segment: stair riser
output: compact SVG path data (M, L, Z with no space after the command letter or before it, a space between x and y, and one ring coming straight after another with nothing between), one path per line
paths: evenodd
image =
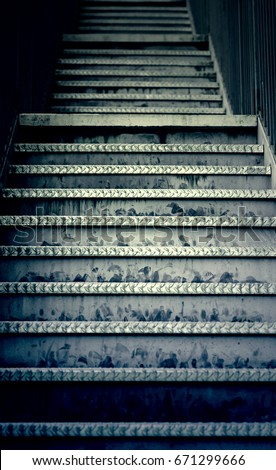
M196 87L191 84L191 86L174 88L173 85L161 88L155 87L148 88L147 86L143 87L138 87L132 86L123 88L123 85L118 83L118 87L110 86L100 86L95 82L88 85L82 86L79 81L77 85L70 85L71 82L62 81L64 82L56 82L55 87L55 92L61 92L65 89L67 93L100 93L104 94L113 93L121 93L125 94L130 93L141 94L142 99L144 94L160 94L158 95L175 93L178 94L186 94L190 93L194 95L203 94L211 94L218 95L218 90L214 85L214 88L204 87L200 88Z
M210 245L229 247L236 246L252 246L256 247L269 246L275 246L275 229L239 228L204 227L198 228L157 227L159 228L145 227L138 228L132 227L127 227L123 228L117 227L81 227L69 227L64 230L64 227L41 227L37 229L33 227L21 227L9 228L0 229L2 243L8 245L40 245L45 242L52 244L58 243L66 245L94 245L98 246L105 245L116 246L120 245L127 246L146 246L149 244L160 246L168 245L175 246L200 246L205 247Z
M225 115L225 109L218 107L202 107L198 108L192 107L180 107L176 106L170 107L163 106L153 107L133 106L135 107L119 107L110 105L112 106L91 106L87 107L83 106L53 106L48 108L48 112L57 114L61 113L71 115L79 114L94 115L104 115L108 113L121 117L125 115L141 116L145 117L149 114L153 113L157 116L181 115L200 116L210 115L214 116L219 115Z
M33 199L7 199L1 208L1 213L11 215L15 214L30 215L104 215L123 215L146 215L150 216L157 215L175 215L200 216L249 216L254 214L260 216L273 216L275 213L275 207L276 203L272 200L211 200L198 199L190 200L167 199L163 200L149 199L136 199L124 200L108 199L104 200L78 199L42 199L37 201L34 197Z
M167 154L149 153L142 154L136 153L124 153L120 154L108 153L71 153L46 153L27 153L16 153L13 157L13 163L18 164L37 164L41 165L54 164L60 164L75 165L73 164L86 165L108 164L119 165L156 165L160 164L169 165L182 165L229 166L247 166L264 165L264 160L263 155L259 154L238 154L240 153L226 154L199 153L185 154L177 153L173 154L165 153Z
M146 367L168 368L192 366L192 362L198 368L217 367L217 358L222 359L224 367L267 367L271 361L275 359L275 337L238 337L224 337L220 339L215 337L188 336L184 338L178 337L153 335L150 339L144 336L133 337L116 335L116 337L108 336L94 336L92 342L90 336L76 335L69 336L55 335L41 335L31 336L26 335L3 337L1 341L1 367L109 367L112 363L114 367ZM160 348L160 339L163 343ZM239 347L237 351L237 342Z
M131 20L144 19L152 22L155 18L157 21L168 20L173 22L175 21L180 22L189 20L189 15L186 13L176 12L178 13L168 12L158 12L160 13L152 12L142 11L142 9L135 13L126 11L121 14L116 13L115 11L98 12L80 11L80 22L88 20L97 20L101 21L110 20L126 21L129 19Z
M156 384L111 383L83 384L65 383L19 383L15 384L1 383L2 394L1 421L31 421L34 412L38 421L72 421L76 420L91 421L138 421L142 419L146 421L222 421L220 420L239 422L245 421L264 420L268 413L274 408L273 404L276 398L275 385L259 384L243 384L242 391L239 384L228 384L227 390L224 384L168 384L164 386ZM10 410L8 405L11 401L15 404ZM28 406L31 401L32 407Z
M79 26L77 29L77 33L99 33L112 35L113 34L119 34L123 31L124 33L128 33L132 35L139 34L163 34L165 33L182 34L188 35L192 34L192 28L180 25L170 26L155 25L155 28L150 25L141 26L139 25L135 26L131 24L127 25L120 25L116 26L110 25L105 26L97 25L91 25Z
M198 321L205 322L242 322L260 322L265 321L270 322L275 321L275 298L271 296L204 296L200 295L196 296L159 296L155 295L147 296L127 295L129 296L115 295L88 296L82 295L66 296L16 295L1 297L1 321L124 321L191 321L195 325Z
M56 176L44 175L13 175L9 180L9 187L40 188L64 188L141 188L160 188L164 189L171 188L179 189L183 188L204 189L220 188L223 189L256 189L271 188L271 177L267 176L217 175L183 175L179 176L171 175L61 175Z
M157 258L143 259L101 258L97 259L85 258L72 259L68 258L13 258L9 260L0 257L0 282L30 282L43 281L64 282L68 281L109 282L237 282L276 282L276 259L253 259L239 258L229 259L225 258L219 259L205 258L191 259Z
M22 142L46 142L44 143L61 142L90 143L128 143L147 144L156 143L179 144L203 144L207 143L214 144L257 144L256 129L225 129L224 131L205 128L203 133L200 129L194 129L190 130L186 128L181 130L176 127L174 131L165 128L159 129L154 129L150 128L146 130L141 127L133 128L126 128L125 131L113 129L94 128L91 124L91 128L67 127L35 127L23 126L20 128L18 140ZM119 116L113 116L119 121ZM163 117L164 121L169 118ZM138 117L145 120L145 117Z
M79 58L83 55L88 56L110 57L108 58L117 57L143 57L147 58L154 57L154 58L167 57L173 58L178 57L212 57L209 51L201 47L202 43L193 42L195 43L190 45L180 43L173 46L165 43L153 45L150 45L146 43L142 43L138 45L133 44L131 47L127 46L126 48L118 47L118 45L114 44L110 47L105 48L101 46L96 48L95 47L89 48L84 42L83 47L78 48L73 45L70 47L62 49L62 54L67 57L70 56ZM136 17L143 20L143 16Z
M107 66L111 69L116 66L122 66L131 68L131 66L148 67L187 67L194 66L192 67L201 66L212 67L213 63L208 56L188 56L158 57L147 56L145 57L134 56L130 57L125 57L124 55L103 57L96 55L83 54L85 57L77 57L69 58L67 57L58 59L58 66L65 66L70 69L80 65L90 66L93 70L95 66Z
M196 437L164 437L153 437L147 436L146 438L138 437L123 437L125 438L111 437L109 434L108 439L104 437L91 438L87 437L70 437L70 450L76 449L91 450L113 450L111 451L124 450L133 451L133 449L146 450L173 450L178 451L179 449L192 451L197 450L201 452L205 448L207 452L211 449L216 449L219 443L221 448L230 450L237 449L241 451L246 450L275 450L275 438L271 437L248 437L244 438L238 437L210 437L208 438L200 436ZM64 438L60 437L27 437L16 437L16 449L20 450L47 450L51 449L53 450L68 449L68 437ZM2 437L3 446L8 450L14 451L15 447L15 441L14 437Z
M198 114L198 107L213 108L222 107L222 102L217 100L212 101L208 100L176 100L153 100L143 99L141 96L141 99L135 100L124 100L122 101L106 99L103 98L98 100L82 99L52 99L50 109L54 112L64 112L62 106L99 107L103 107L108 108L108 113L110 107L115 107L119 109L128 108L139 107L148 108L146 107L163 108L162 113L164 112L164 108L193 108L195 114ZM70 108L66 111L70 113ZM147 112L146 108L144 111Z
M81 17L78 24L81 26L103 26L101 25L110 26L121 26L121 27L133 25L142 26L148 26L158 27L163 26L172 27L175 25L177 30L179 26L180 27L187 27L191 29L191 24L188 17L168 19L170 18L166 18L160 19L156 18L134 17L113 18L107 17L96 17L93 15L90 17Z
M92 87L98 83L96 82L109 81L113 83L117 82L119 87L123 85L124 81L137 83L137 81L146 83L151 82L157 82L175 84L175 86L179 86L179 84L184 84L188 81L195 84L195 86L199 83L206 83L207 85L216 83L216 79L215 74L187 73L175 74L167 74L163 73L163 67L158 73L150 74L147 72L143 73L139 71L133 72L130 71L126 72L119 72L117 75L96 73L92 71L83 71L86 73L80 73L79 69L75 70L66 68L67 69L58 69L55 74L56 80L67 80L90 81Z
M60 70L64 69L67 70L79 70L96 71L98 76L101 76L101 72L107 71L111 77L114 70L115 74L122 73L122 76L128 76L128 71L134 75L136 71L140 72L140 75L143 76L143 72L145 72L145 77L153 73L152 78L158 76L159 80L159 72L162 77L169 76L172 71L172 66L168 66L160 64L142 65L110 65L68 64L62 64L58 64ZM208 72L212 73L213 71L212 66L201 64L203 65L193 65L173 66L173 72L174 76L182 77L189 76L184 74L189 74L196 75L196 72ZM139 73L135 76L138 77Z

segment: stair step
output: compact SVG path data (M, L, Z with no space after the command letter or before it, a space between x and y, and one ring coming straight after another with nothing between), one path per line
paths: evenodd
M225 189L209 189L207 190L193 189L119 189L53 189L49 188L29 189L20 188L16 189L5 188L0 191L3 198L76 198L111 199L115 198L130 199L174 199L240 199L267 199L276 200L276 190L262 189L263 190Z
M156 81L156 76L159 81L167 82L169 78L172 83L180 83L180 76L185 84L186 78L196 82L200 80L202 83L202 79L206 79L206 83L216 79L216 73L210 71L208 72L200 72L185 70L174 71L172 69L164 71L163 69L159 71L155 70L123 70L125 69L111 71L107 69L98 70L86 69L56 69L55 72L56 77L63 76L74 76L85 77L86 81L90 76L89 80L96 80L95 76L99 82L103 80L99 77L104 77L107 81L107 77L110 77L110 80L115 81L115 77L120 77L123 81L125 77L135 77L136 81L138 76L140 81Z
M195 106L189 108L183 107L180 108L175 106L169 108L160 106L154 107L146 107L143 102L141 103L136 103L136 107L127 107L105 106L52 106L48 109L53 113L84 114L107 114L105 113L114 114L156 114L154 115L166 114L175 115L173 114L182 115L225 115L226 113L225 108L213 107L205 107L199 108ZM173 104L172 102L170 106Z
M50 335L57 334L81 335L85 334L94 335L102 334L107 335L119 334L136 335L198 335L276 335L276 322L233 323L229 322L197 322L193 323L189 322L104 322L86 322L82 321L74 322L63 321L45 322L18 322L0 321L0 334L27 334L25 335L36 334ZM205 371L205 377L219 376L224 379L233 375L242 375L237 373L239 369L233 371L227 370L219 374L214 374L214 370ZM178 374L178 380L182 379L186 376L196 376L195 372L199 372L192 369L188 372L186 368L183 374ZM243 374L252 378L258 374L260 378L260 373L257 368L250 373ZM267 370L265 376L273 377L276 382L276 371L271 371ZM135 374L134 367L131 372L141 380L147 374L139 373ZM151 376L153 381L154 374L158 376L158 369L153 369ZM166 371L159 375L166 376ZM120 371L124 376L124 368ZM115 378L115 373L109 375ZM236 380L233 376L232 380Z
M197 47L206 45L207 40L207 36L203 35L195 35L184 33L163 32L163 34L150 34L146 33L142 34L136 33L137 34L115 32L110 34L102 32L103 33L89 33L67 34L63 35L63 43L81 43L79 44L89 43L93 45L96 43L102 43L106 46L110 44L132 44L136 43L144 45L149 44L177 44L196 45Z
M129 26L125 25L123 26L124 34L129 33L132 35L139 34L139 35L143 32L151 34L151 35L156 34L160 35L161 34L171 33L178 34L185 34L187 35L192 34L192 28L188 26L182 25L171 26L151 25L137 25L129 24ZM122 29L122 25L96 25L94 24L90 26L78 26L77 31L81 32L85 31L93 33L96 32L100 32L110 34L116 34L121 33Z
M158 6L150 5L142 5L138 6L128 5L122 6L108 5L108 7L94 6L82 5L80 12L84 13L92 12L96 14L101 13L105 15L112 12L117 12L121 16L127 12L131 14L134 12L142 13L142 12L159 15L159 12L167 15L173 15L184 14L188 15L188 9L183 5L180 7L171 6L169 7L163 7L159 5Z
M118 49L114 48L110 49L81 49L71 48L69 49L65 49L62 51L64 55L81 56L108 56L111 58L114 56L120 56L124 57L129 56L139 56L147 58L152 56L156 59L161 58L158 56L169 56L171 59L175 57L180 58L189 57L190 60L192 57L201 58L205 57L210 60L210 52L203 50L195 50L170 48L169 50L163 49Z
M36 165L101 165L103 164L115 166L144 165L148 167L152 165L157 166L162 165L177 166L181 165L186 166L190 165L219 167L220 166L263 166L264 156L260 153L197 153L144 153L129 152L122 153L110 152L103 153L78 151L58 152L51 151L49 146L49 151L45 150L41 152L37 151L20 152L16 152L13 157L13 163L19 164Z
M63 245L101 246L107 244L110 246L168 246L208 246L213 245L218 247L225 246L233 247L238 246L254 247L275 245L275 227L257 226L238 226L216 225L208 227L208 225L194 225L186 226L166 227L158 226L159 229L153 226L127 226L123 227L113 226L91 226L55 225L42 227L40 226L16 226L12 225L6 226L2 225L1 229L2 243L9 245ZM38 207L38 213L42 209Z
M87 377L100 377L100 371L94 369L90 372L85 368L73 368L67 377L80 377L80 383L64 379L67 370L51 368L53 379L46 371L31 369L15 369L13 376L22 371L22 377L26 377L29 370L30 383L23 379L14 383L2 382L2 404L1 421L25 422L29 424L32 415L28 403L32 403L32 410L39 422L47 421L48 424L64 420L76 422L76 416L80 416L78 421L88 422L119 423L126 421L141 423L141 418L149 423L188 422L196 423L200 420L206 423L213 421L217 423L223 420L229 423L254 422L264 423L269 409L273 408L274 384L262 381L253 383L233 381L227 384L210 382L205 384L199 383L167 381L163 386L158 379L156 383L149 380L133 382L132 377L148 376L152 375L150 370L143 372L136 368L137 374L131 368L126 371L116 369L117 375L110 369L102 370L102 377L129 377L129 380L124 380L120 383L116 378L111 385L112 380L89 384L87 380L81 380L87 372ZM212 374L204 370L190 372L195 378L215 376L223 376L223 371L212 370ZM176 371L172 369L164 372L163 377L176 376ZM269 371L256 370L256 377L268 376ZM232 376L246 374L247 370L237 371L237 369L232 371ZM7 405L11 399L15 402L11 411ZM161 378L163 370L156 370L156 376ZM146 444L138 437L139 447ZM59 385L56 379L58 375L63 379ZM163 442L159 440L162 450L168 438ZM123 439L125 444L132 445L132 441ZM94 445L99 449L99 437ZM50 397L54 400L55 406L51 406ZM116 405L120 395L120 408ZM177 438L178 446L184 445ZM39 383L33 383L36 376ZM30 436L27 440L29 446L33 445L29 441ZM210 438L205 445L210 445ZM205 439L201 437L201 445ZM117 439L117 447L121 442ZM190 446L195 450L191 441ZM70 437L70 446L73 444ZM18 394L22 399L18 400ZM109 442L113 438L109 436ZM245 445L243 439L241 445ZM198 405L203 402L203 406Z
M240 383L255 382L276 382L276 371L272 369L234 369L191 369L169 369L154 368L148 369L126 368L107 369L101 368L83 368L53 368L49 369L41 368L0 368L0 381L5 382L105 382L174 382L209 382L214 383L235 382Z
M1 355L2 367L43 367L75 367L82 366L94 368L121 368L122 362L126 368L130 367L151 369L151 367L163 369L178 369L194 367L199 370L212 367L211 361L216 364L214 368L221 369L217 360L219 357L224 369L240 368L245 370L251 367L261 369L275 368L275 361L273 351L275 351L275 338L271 335L244 335L225 335L221 338L216 335L188 335L183 339L182 335L173 335L168 338L162 334L152 334L150 338L146 334L132 335L119 334L115 336L111 334L105 335L75 334L65 337L63 333L57 334L40 333L36 335L31 334L5 334L1 339L2 350ZM12 344L12 351L9 357L9 350ZM237 341L239 345L239 353L237 349ZM254 355L257 349L258 353Z
M228 115L221 118L221 116L204 116L196 115L192 116L178 115L166 115L163 120L159 115L149 114L146 119L142 116L120 116L120 121L116 115L108 115L96 116L84 114L83 115L55 114L30 114L20 114L18 123L22 126L56 126L69 126L82 127L86 126L93 127L106 127L110 130L111 127L120 128L130 128L134 127L147 128L173 128L174 130L181 128L204 128L204 132L209 128L214 128L218 129L231 128L232 133L234 128L242 129L251 128L256 128L257 124L257 120L256 116L250 116Z
M205 247L176 247L164 246L159 247L149 246L145 247L141 246L137 247L121 246L107 246L103 247L93 246L26 246L0 246L0 257L37 257L92 257L96 258L101 257L156 257L164 257L191 258L195 257L204 258L226 258L230 257L237 258L272 258L276 257L276 248L272 246L268 247L215 247L211 246Z
M143 216L56 216L45 215L43 216L0 216L0 226L22 225L27 226L39 226L42 222L44 226L58 226L62 225L71 226L123 226L161 226L168 227L189 226L187 227L203 226L248 227L276 227L276 217L259 217L261 216L247 217L223 216L222 217L212 216L204 217L206 216L149 216L151 217ZM54 190L50 189L46 191L54 192Z
M188 17L182 18L177 18L169 19L165 17L163 19L157 18L139 18L139 16L133 15L133 17L126 17L122 18L121 16L116 18L107 16L101 18L91 15L91 18L80 18L78 25L121 25L125 26L133 25L137 26L141 25L160 26L171 26L177 25L176 29L180 26L187 27L191 30L191 24Z
M69 153L67 152L80 153L89 153L87 152L99 153L170 153L174 154L179 153L214 154L243 154L247 156L251 154L263 154L264 150L263 145L256 144L251 145L221 144L153 144L150 143L146 144L141 143L137 144L121 143L121 144L87 143L17 143L14 147L15 152L29 153L40 152Z
M159 176L152 174L125 174L122 172L115 174L55 174L49 175L45 178L45 174L38 174L34 175L28 174L10 176L8 183L10 188L17 188L21 186L25 188L41 188L50 187L51 189L60 188L78 188L82 189L95 188L109 188L113 189L120 188L131 188L150 189L163 188L178 189L182 188L203 189L232 189L236 188L251 189L255 190L271 188L271 180L270 175L260 175L256 174L249 177L248 174L209 174L159 174Z
M229 422L195 422L187 423L168 422L164 423L160 422L153 423L141 422L136 423L126 422L93 423L79 422L54 423L40 422L33 423L23 422L8 423L0 423L0 434L3 438L8 437L46 437L50 438L65 437L98 437L105 437L105 439L115 437L147 437L163 438L176 437L195 437L199 438L222 437L275 437L276 433L276 424L272 422L247 422L243 423Z
M79 80L59 80L54 83L55 88L63 87L71 88L70 92L75 92L77 88L79 92L83 92L84 87L86 93L100 93L104 94L109 93L139 93L142 98L144 94L154 93L153 94L181 93L186 94L190 93L194 95L197 94L206 94L211 93L216 95L219 91L219 85L215 82L184 82L180 81L168 82L148 81L150 82L142 81L133 81L129 80L115 81L101 80L103 81Z
M109 9L104 11L100 9L80 9L80 21L87 18L96 19L127 19L137 19L135 18L144 19L150 19L148 20L157 19L157 20L164 19L169 19L169 21L177 20L178 21L189 20L189 16L188 12L184 9L180 9L179 11L170 11L172 10L165 11L161 9L157 11L152 9L148 9L146 10L142 8L141 9L117 10L109 6Z
M60 256L50 259L44 257L12 258L2 257L0 261L1 267L0 282L82 282L83 280L91 282L114 282L144 282L181 283L188 282L195 283L210 282L217 283L221 282L228 283L262 283L267 282L268 272L270 282L276 282L275 267L275 261L273 257L265 258L258 258L258 263L252 258L206 258L189 258L184 261L172 256L169 261L165 258L137 258L125 260L110 258L102 258L89 260L85 258L72 258L67 257L63 260ZM26 224L25 229L31 225Z
M80 100L102 101L106 100L119 101L167 101L178 101L191 102L195 101L197 103L202 101L215 102L222 103L222 98L218 95L211 95L203 94L193 95L189 94L185 95L179 94L152 94L154 93L140 95L142 94L126 93L121 94L117 93L109 93L104 95L100 93L54 93L52 96L53 99L58 100L65 100L76 101Z
M178 12L187 11L187 7L184 2L177 4L179 5L174 4L170 4L166 5L167 2L159 2L157 5L152 2L140 2L135 5L136 2L125 2L125 4L120 5L120 3L113 2L106 5L98 3L97 6L94 1L93 3L85 3L80 6L82 11L104 11L102 12L109 11L126 11L124 10L135 11L146 10L160 12L158 11L173 12Z
M231 216L240 218L249 217L274 217L276 205L275 198L253 198L247 197L241 198L225 194L223 198L216 199L215 195L206 199L202 193L211 190L195 190L200 192L200 198L186 196L182 198L172 197L167 198L159 197L148 198L138 190L135 197L132 192L126 199L113 198L112 192L106 193L106 199L81 196L75 198L76 194L69 190L65 193L55 189L56 197L48 197L46 189L39 200L34 197L29 197L29 193L37 190L28 190L25 198L7 198L1 208L1 213L9 215L58 215L63 216L67 215L76 216L81 215L116 216L146 216L150 218L154 216L163 216L167 217L176 216L184 216L193 217L197 216L214 217L224 217ZM177 237L173 243L183 245ZM141 242L146 243L145 238L141 233ZM190 245L195 242L192 237ZM185 191L193 193L193 189ZM232 190L233 193L239 190Z
M184 19L176 19L170 20L166 18L161 19L153 18L137 18L135 14L132 18L127 18L123 19L119 18L111 18L107 17L103 18L85 18L80 20L78 30L82 30L84 26L87 30L94 31L108 29L114 30L114 28L124 28L124 31L134 28L134 30L147 30L151 31L157 29L161 31L163 30L168 31L175 31L180 30L185 31L191 33L192 31L191 23L188 18Z
M169 295L160 297L158 294L149 296L139 296L132 294L126 296L113 294L86 296L82 294L77 294L73 296L56 295L52 296L20 294L20 295L7 294L1 298L1 319L9 321L44 321L49 322L53 321L94 322L102 321L106 322L114 321L139 322L143 324L147 321L154 322L168 321L176 323L185 322L192 324L197 324L201 322L206 322L210 325L223 322L242 324L253 324L265 322L274 322L274 308L275 300L273 296L235 296L235 294L227 296L203 295L185 295L184 300L182 295ZM29 248L44 248L44 246L32 247ZM203 253L206 247L200 247ZM58 248L67 249L66 245ZM29 246L25 246L26 252ZM267 250L272 247L268 245ZM108 247L112 248L122 248L120 247Z
M27 174L36 175L44 174L49 175L62 174L66 175L75 174L79 175L100 174L102 175L107 174L145 174L162 175L166 174L171 175L242 175L267 175L267 176L271 175L271 166L191 166L193 165L185 166L179 165L175 166L165 165L120 165L61 165L55 164L53 165L9 165L9 170L10 174L29 175Z
M205 66L211 67L213 64L209 57L205 57L201 58L197 57L197 56L193 58L189 56L188 58L170 57L169 59L165 58L144 58L140 59L135 57L133 58L124 57L120 58L115 57L115 58L64 58L58 59L57 63L64 65L109 65L107 66L119 65L132 66L130 65L153 66L170 66L168 67L177 66Z
M123 282L69 282L0 282L0 294L4 295L11 294L15 295L20 294L24 294L35 295L40 294L44 295L53 294L69 295L82 294L88 295L103 294L129 295L133 294L142 295L206 295L276 295L276 284L274 283L213 283L198 283L194 282L174 283L167 282L163 283Z

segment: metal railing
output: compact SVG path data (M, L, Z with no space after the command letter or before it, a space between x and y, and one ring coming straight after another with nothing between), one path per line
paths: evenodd
M190 0L190 5L197 33L202 34L210 34L212 40L232 109L235 114L256 114L260 116L271 140L272 144L276 145L276 0Z

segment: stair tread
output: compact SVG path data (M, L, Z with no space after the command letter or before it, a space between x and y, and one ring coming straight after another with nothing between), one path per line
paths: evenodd
M193 174L232 175L271 175L271 166L199 166L191 165L187 166L177 165L174 166L170 165L61 165L55 164L53 165L9 165L9 172L12 174L66 174L150 174Z
M177 189L109 189L65 189L37 188L33 189L27 188L5 188L0 191L3 198L96 198L121 198L125 199L130 198L140 199L145 198L152 198L157 199L161 198L178 199L276 199L276 190L270 189L253 190L245 189Z
M147 6L143 5L138 6L128 5L124 6L120 6L108 5L108 12L112 11L116 11L120 12L125 11L134 12L138 11L140 13L141 11L152 12L157 12L155 13L164 12L170 14L175 14L175 12L180 13L184 13L188 14L188 10L184 5L180 7L161 7L160 5L156 6L152 5ZM106 13L107 9L106 7L82 5L81 12L86 12L95 11L96 13L101 12Z
M86 282L69 282L0 282L0 295L13 294L17 294L36 295L41 294L45 295L52 294L72 295L79 294L91 295L102 294L131 295L129 294L140 295L152 295L156 294L161 295L244 295L257 295L276 295L276 284L260 282L254 283L239 282L235 283L207 283L187 282L179 283L161 282L157 283L151 282Z
M64 75L69 75L92 76L113 76L126 77L130 76L137 77L181 77L184 79L185 77L200 78L216 78L216 73L212 71L202 71L204 72L188 71L166 71L162 70L158 71L154 70L121 70L115 69L111 70L105 69L100 70L84 69L55 69L55 76Z
M11 246L8 245L4 246L0 246L0 256L30 257L56 257L121 257L185 257L199 257L226 258L230 257L255 258L272 258L276 257L276 249L274 246L262 247L220 247L208 246L196 247L160 246L156 247L150 246L141 246L137 247L131 246L125 246L121 247L117 246L48 246Z
M186 107L164 107L160 106L156 107L147 107L143 106L127 107L105 106L78 106L70 105L62 106L54 105L50 107L50 111L58 113L58 112L63 113L82 114L84 113L89 114L121 114L119 115L128 114L138 114L173 115L225 115L227 111L223 108L219 107L208 108L210 107L203 108L193 107L188 108Z
M102 422L98 423L88 422L31 422L12 422L0 423L0 435L10 437L36 437L41 436L46 437L101 437L147 437L145 438L154 437L218 437L269 437L276 436L276 422L216 422L165 422L119 422Z
M201 35L196 35L181 33L164 32L163 34L144 34L138 33L133 35L130 33L119 33L109 34L104 32L102 33L89 33L67 34L63 35L63 42L84 42L95 43L99 42L108 44L109 43L138 43L142 44L163 43L165 44L170 43L189 43L198 44L207 41L207 36Z
M37 113L19 114L19 124L22 126L71 126L82 127L87 126L91 127L124 128L138 127L143 128L151 127L158 128L185 128L215 128L257 128L257 116L245 115L225 115L222 120L222 116L186 115L172 115L168 114L163 117L159 115L152 114L148 114L146 119L144 116L112 114L99 115L85 114L75 114Z
M101 152L113 152L111 153L120 152L118 153L126 152L155 153L221 153L241 153L245 154L254 153L263 154L264 150L263 145L255 144L172 144L115 144L81 143L17 143L14 147L15 152Z
M261 334L268 335L276 335L276 322L201 322L178 322L128 321L43 321L0 321L0 334L80 334L102 334L111 335L115 334L140 335L160 335L164 334L177 335L241 335L257 335ZM276 369L274 373L276 379Z
M184 57L201 56L210 58L210 52L203 50L177 50L173 49L167 50L163 50L155 49L157 50L149 49L144 50L130 49L81 49L71 48L69 49L64 49L62 54L69 54L76 55L80 54L91 55L106 55L115 56L119 55L126 56L159 56L169 56L171 59L173 56L180 57Z
M151 34L151 35L163 33L164 34L171 33L175 34L179 33L186 34L192 34L192 28L184 25L172 27L173 26L149 25L145 26L141 25L137 25L129 24L129 26L125 25L123 27L125 35L129 31L132 35L139 34L139 35L143 32L147 32ZM90 26L78 26L78 31L82 32L83 31L92 32L90 33L99 32L111 34L121 34L122 29L122 25L115 26L107 25L96 25L94 24Z
M54 83L59 86L78 87L83 87L98 88L102 87L115 88L122 88L126 87L135 88L188 88L192 89L194 88L219 89L219 86L217 82L196 82L174 81L163 82L153 81L145 82L147 81L132 81L128 80L116 81L106 81L102 80L93 82L88 80L86 81L84 80L82 81L61 80ZM140 92L141 96L143 96L143 92Z
M53 93L52 96L55 99L70 99L74 100L78 99L89 100L122 100L120 101L129 100L138 100L142 101L146 100L167 101L210 101L221 102L223 98L219 95L207 94L200 94L196 95L188 94L164 94L146 93L142 95L135 93L110 93L106 94L96 93Z
M22 381L28 381L70 382L77 381L83 382L87 381L98 382L96 381L121 382L148 382L152 381L169 382L268 382L276 382L276 371L261 368L245 369L217 369L213 368L209 369L174 369L150 368L152 369L124 368L109 369L103 368L62 368L49 369L41 368L0 368L0 381L13 381L17 382Z
M240 227L276 227L276 217L262 216L247 217L233 216L152 216L64 216L55 215L29 216L14 215L10 216L0 216L0 226L22 225L27 226L52 226L56 225L77 226L87 225L100 226L172 226L195 226L203 227L207 226Z
M149 58L151 59L144 58L140 59L136 58L127 58L124 57L120 58L62 58L58 59L57 63L67 65L111 65L109 66L118 65L125 65L132 66L130 65L153 66L203 66L212 66L213 62L208 58L204 60L197 57L195 61L188 59L183 59L178 57L169 59L163 58Z
M170 25L168 26L175 25L180 25L184 27L187 26L191 27L191 23L188 17L182 18L177 18L169 19L164 17L163 19L157 18L151 19L153 18L143 18L139 19L139 14L132 17L134 18L126 17L122 18L121 16L118 18L114 18L114 17L110 19L108 15L100 18L93 15L91 18L80 18L79 24L82 25L90 24L92 25L105 24L110 25L108 24L115 25L134 25L132 24L139 25L152 25L150 26L159 25L165 25L163 26Z

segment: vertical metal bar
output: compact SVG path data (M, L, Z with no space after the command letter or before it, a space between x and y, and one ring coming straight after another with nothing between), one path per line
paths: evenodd
M276 0L190 0L191 5L196 25L200 23L201 33L210 33L233 110L236 113L258 113L262 118L269 131L272 142L276 145L276 26Z

